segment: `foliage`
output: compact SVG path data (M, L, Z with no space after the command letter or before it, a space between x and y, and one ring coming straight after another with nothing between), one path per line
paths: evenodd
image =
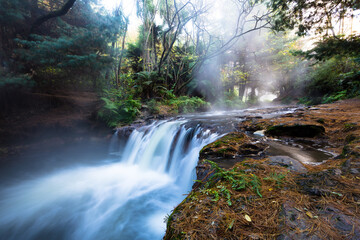
M204 187L205 189L210 188L215 184L215 180L218 181L223 179L224 180L229 183L232 189L238 191L245 190L243 189L249 188L253 190L258 196L262 197L260 190L261 183L259 179L256 175L250 173L246 173L243 171L238 171L238 169L234 168L230 170L226 170L220 167L215 163L211 161L207 160L207 162L211 164L211 166L215 171L214 176L213 174L207 183L206 183Z
M99 118L106 122L110 127L114 127L120 124L124 124L131 123L139 115L141 106L141 98L134 98L138 91L125 91L122 89L117 89L113 88L109 90L104 90L104 97L100 98L103 100L104 104L98 113ZM171 106L171 112L178 113L188 113L206 109L210 105L200 98L184 96L177 97L170 92L172 91L164 91L163 93L165 97L163 100L158 100L154 98L146 102L145 102L151 114L159 114L161 106Z
M328 97L327 93L324 97L323 96L322 103L329 103L333 102L347 98L347 90L344 90L330 95Z
M238 97L235 92L236 91L228 91L230 92L225 92L223 98L222 98L215 102L214 107L218 108L235 109L239 109L244 108L247 106L245 102Z
M14 25L15 25L22 21L27 17L29 13L25 9L29 7L29 2L25 0L0 0L0 22L2 26L5 26L9 24Z
M112 91L105 91L105 96L101 98L103 100L104 104L98 113L99 118L106 122L109 127L115 127L122 122L124 124L132 122L140 112L141 104L140 100L132 99L132 96L123 96L119 91L114 90Z
M295 89L304 89L304 91L307 95L299 99L300 103L309 104L327 103L346 98L350 98L359 95L359 67L360 65L356 62L360 55L360 35L351 32L346 35L344 31L344 27L346 20L353 21L353 11L360 8L358 1L346 0L335 1L275 0L271 0L268 5L273 11L273 24L275 31L282 31L296 28L298 35L303 35L311 33L317 34L321 36L312 49L305 51L300 51L294 48L293 55L304 57L310 61L314 60L316 61L313 65L308 67L308 71L296 80ZM336 24L340 25L339 30L335 29Z
M147 105L151 114L158 114L160 109L159 110L159 105L160 105L155 99L151 99L151 100L147 102Z
M304 90L308 93L308 97L301 99L302 103L310 104L327 103L347 98L351 98L360 95L360 64L356 60L356 58L342 57L334 57L322 62L318 62L312 69L306 77L305 82L306 86Z
M142 49L139 41L135 42L137 43L129 43L127 46L127 48L126 55L129 60L130 64L130 66L133 72L139 72L143 71L143 61L142 57L143 51Z
M337 57L341 56L342 57L355 57L360 56L360 35L351 35L346 37L344 36L330 37L326 37L320 41L317 42L314 48L304 52L298 52L298 54L303 54L309 59L315 59L321 61L330 59L335 56Z
M166 91L167 90L163 85L164 80L159 76L157 72L152 71L152 72L145 71L141 71L141 72L136 73L134 77L134 81L135 85L132 87L136 89L136 95L144 99L152 97L161 96L163 95L164 90Z
M12 1L0 0L0 14L0 22L2 26L0 33L4 37L0 39L0 63L13 71L30 76L35 80L37 89L47 90L53 88L84 87L98 90L104 83L105 78L109 79L109 69L114 61L114 50L109 43L114 43L121 35L126 24L121 11L113 15L95 10L97 6L96 0L77 0L76 3L66 15L52 19L34 29L31 23L55 9L60 9L65 1L38 1L18 0Z
M198 97L179 96L181 97L171 99L165 102L167 104L173 107L175 111L176 111L180 113L188 113L206 109L208 106L209 108L209 103L205 102L205 101Z
M268 6L273 10L273 28L278 31L283 31L283 30L296 28L299 35L303 35L312 30L314 30L318 33L327 33L333 30L333 26L337 20L350 15L352 10L360 9L360 4L358 1L350 0L325 1L307 0L272 0L268 2Z
M89 25L86 28L73 26L61 21L58 23L59 28L54 33L57 37L37 35L31 35L31 40L25 40L17 39L17 43L21 46L17 51L23 64L28 68L33 69L34 75L38 81L45 80L45 84L49 82L49 79L59 79L54 84L58 86L65 83L61 79L75 79L71 82L74 83L82 76L84 80L88 79L94 81L101 76L102 71L109 67L112 62L110 55L110 50L107 44L116 33L113 29L104 22L99 24Z
M274 182L275 183L277 188L281 188L282 185L286 176L285 174L277 173L270 173L269 177L264 178L265 182L266 181Z
M10 87L24 87L28 88L33 86L34 84L29 75L25 74L21 74L11 73L7 72L1 68L0 69L0 88L3 87L9 88Z
M229 206L233 205L232 204L231 199L231 195L230 191L225 187L227 186L222 185L218 185L216 190L214 189L204 189L201 191L207 195L213 196L212 202L213 201L217 202L220 198L220 196L224 197Z

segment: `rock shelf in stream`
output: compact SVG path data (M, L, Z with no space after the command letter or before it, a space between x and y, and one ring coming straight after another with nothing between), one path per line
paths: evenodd
M279 136L300 137L307 137L312 138L319 135L324 133L326 128L322 127L324 126L304 124L306 125L295 124L297 125L278 125L272 126L265 131L266 136L267 135L274 136Z
M320 105L315 108L305 108L271 118L246 118L238 124L238 131L228 134L201 149L199 162L196 168L197 178L192 190L185 200L174 209L167 222L167 231L164 239L324 239L360 239L360 130L357 123L360 122L360 99L337 102L333 104ZM247 134L244 131L253 131L268 130L267 136ZM306 161L306 155L309 151L313 161ZM269 131L280 128L287 134ZM280 136L281 140L271 139L271 136ZM284 151L292 151L292 154L284 155Z

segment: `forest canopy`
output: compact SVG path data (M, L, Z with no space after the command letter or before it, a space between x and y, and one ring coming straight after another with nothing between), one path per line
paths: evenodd
M178 111L191 111L209 106L205 101L211 102L214 106L232 108L242 107L247 103L256 104L262 95L271 93L276 95L279 101L299 100L304 103L316 103L336 100L359 95L360 86L359 81L359 34L356 28L359 24L359 2L352 0L322 1L303 0L229 1L224 4L217 1L193 0L135 0L137 16L140 22L136 39L129 39L130 15L119 5L111 11L102 8L100 0L0 0L0 85L1 89L20 88L29 91L48 92L62 90L97 91L106 105L99 115L112 124L117 121L131 121L145 105L152 112L158 112L161 105L170 105Z

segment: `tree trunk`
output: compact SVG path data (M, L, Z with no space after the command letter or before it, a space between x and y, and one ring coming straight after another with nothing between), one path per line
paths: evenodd
M65 15L71 9L74 4L76 0L68 0L63 7L59 10L53 11L43 16L42 16L36 20L35 21L32 25L31 28L30 33L32 32L38 27L45 22L52 18L59 17Z
M239 83L239 98L242 102L245 94L246 86L246 85L246 80Z
M117 76L116 83L117 81L117 88L120 82L119 79L120 81L121 70L122 62L125 46L126 37L128 28L128 21L126 24L125 31L123 36L122 43L121 54L120 54L118 67Z

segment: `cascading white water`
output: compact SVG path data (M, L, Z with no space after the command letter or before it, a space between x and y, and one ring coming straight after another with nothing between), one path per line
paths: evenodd
M97 166L84 166L58 171L49 175L26 181L7 187L0 191L0 239L117 239L161 239L165 231L164 217L184 198L183 194L189 191L195 178L195 169L200 149L207 144L215 140L219 136L199 127L186 127L185 121L162 121L133 131L124 147L120 147L115 137L110 148L113 155L120 156L118 161L103 163ZM116 148L123 149L121 154L117 153Z

